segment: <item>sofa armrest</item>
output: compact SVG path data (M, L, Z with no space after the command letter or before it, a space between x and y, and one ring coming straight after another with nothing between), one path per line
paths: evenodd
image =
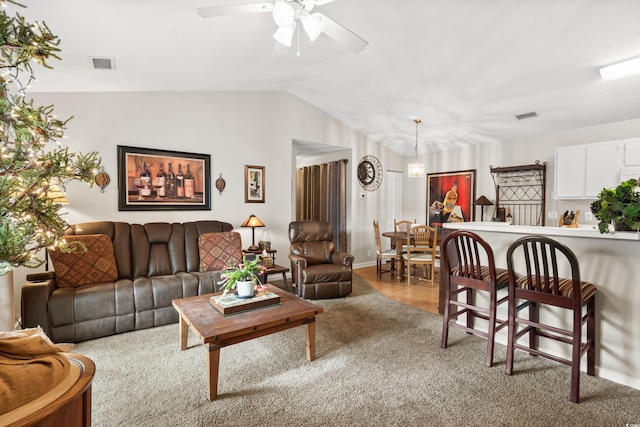
M29 281L22 286L21 308L22 328L28 328L39 327L51 338L51 326L49 316L48 302L52 293L55 289L55 279L50 279L46 279L34 281ZM27 277L39 276L36 273Z
M353 255L343 252L334 252L331 256L331 262L334 264L341 265L352 268L353 263L354 259Z
M56 278L55 277L55 272L53 271L48 271L46 272L34 273L26 275L26 280L30 282L36 282L43 281Z

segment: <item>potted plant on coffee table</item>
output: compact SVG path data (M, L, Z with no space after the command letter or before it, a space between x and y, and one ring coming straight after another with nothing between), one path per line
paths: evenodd
M616 231L636 231L640 230L640 192L639 190L640 180L630 179L623 182L614 188L604 188L598 194L598 200L591 203L591 210L599 221L598 226L600 233L609 233L609 224L613 224Z
M224 290L222 296L226 295L230 290L235 289L239 298L249 298L255 296L256 286L262 285L258 276L266 272L267 268L261 264L258 258L247 262L246 256L243 256L243 262L237 266L229 268L222 274L223 280L219 284L223 285Z

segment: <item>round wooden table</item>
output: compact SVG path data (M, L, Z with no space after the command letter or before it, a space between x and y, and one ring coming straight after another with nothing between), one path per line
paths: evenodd
M407 244L407 232L402 232L389 231L384 233L383 231L382 236L390 238L393 246L395 246L396 252L395 270L394 272L396 281L400 282L404 280L404 269L403 246L405 244Z

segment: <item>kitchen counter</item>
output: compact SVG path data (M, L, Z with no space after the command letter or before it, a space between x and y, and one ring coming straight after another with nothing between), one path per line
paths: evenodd
M462 222L458 223L447 223L443 224L443 228L458 229L462 229L472 231L487 231L504 233L544 235L549 236L562 236L577 237L596 238L620 240L640 241L640 233L636 232L611 232L607 234L601 234L598 229L598 225L583 225L578 228L530 226L510 225L504 222Z
M617 232L601 235L595 226L585 226L578 228L521 226L490 222L467 222L463 223L448 223L443 225L443 239L455 229L472 231L478 234L492 246L497 267L506 268L506 252L511 243L521 237L534 234L546 235L568 246L576 255L580 263L581 279L593 283L598 289L596 300L596 375L640 390L640 255L639 232ZM561 355L568 355L568 347L541 339L540 346ZM550 316L567 326L571 320L560 310L541 311L541 316ZM506 345L506 328L497 334L496 341ZM498 318L507 319L506 307L499 307ZM516 271L523 271L523 264L516 264ZM569 277L569 271L561 271L562 276ZM439 300L444 301L442 287ZM583 369L586 364L583 356Z

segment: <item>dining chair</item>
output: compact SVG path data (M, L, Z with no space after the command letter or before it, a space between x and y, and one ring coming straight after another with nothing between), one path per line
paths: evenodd
M581 281L579 264L576 256L566 245L545 236L525 236L512 243L507 250L507 266L509 274L509 311L508 320L509 326L506 371L508 375L513 375L514 355L515 349L523 350L535 356L540 356L567 365L571 367L570 401L579 403L580 367L582 355L587 354L586 373L591 376L595 376L595 298L597 291L596 285ZM571 323L569 327L559 324L556 316L548 316L543 320L539 316L540 308L549 306L567 310L571 313ZM571 345L571 357L559 355L557 351L540 350L539 343L541 337ZM524 262L525 274L518 277L514 265L517 261ZM528 309L528 317L518 317L518 313L526 308ZM561 272L570 272L570 278L561 278ZM519 340L528 335L528 343L519 343ZM586 328L586 340L583 334L583 328Z
M412 244L407 245L407 251L403 256L407 269L407 285L411 285L411 278L412 266L420 265L427 269L429 273L430 280L432 287L434 283L435 271L436 265L439 265L439 261L436 256L437 233L435 228L426 225L413 226L412 230L407 232L407 242L412 240Z
M441 248L442 264L440 279L446 291L443 318L443 325L441 347L447 349L449 328L455 328L487 339L486 366L492 367L494 355L495 333L508 325L508 321L497 319L497 308L502 304L508 301L508 294L498 300L498 291L508 287L508 270L496 268L493 251L490 245L478 235L472 232L459 230L453 232L444 239ZM475 301L477 292L482 292L488 296L488 305L479 306ZM488 321L487 329L477 329L474 322L477 317ZM460 315L466 315L466 323L457 322ZM465 295L465 301L458 300L461 295Z
M398 221L394 219L394 231L397 232L404 232L411 231L411 227L415 222L416 221L413 222L409 220L402 220Z
M399 220L399 221L394 219L394 232L406 233L411 231L412 226L416 221L412 222L409 220ZM403 244L403 252L406 252L406 245ZM395 248L395 243L392 243L392 248ZM409 241L407 241L407 245Z
M393 272L393 269L391 268L387 270L383 269L383 260L389 260L393 264L397 255L396 250L392 249L383 250L381 243L381 238L378 221L374 219L373 222L374 233L376 245L376 259L377 275L380 280L382 273L389 272Z

